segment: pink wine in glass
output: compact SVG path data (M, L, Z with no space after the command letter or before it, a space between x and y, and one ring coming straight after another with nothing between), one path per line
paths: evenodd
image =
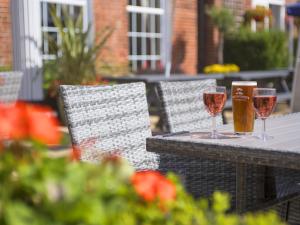
M222 112L224 106L226 101L226 93L221 93L217 92L213 93L214 92L203 93L203 100L207 110L211 116L215 116Z
M266 118L270 116L270 115L273 111L276 104L277 97L272 95L258 95L253 97L253 102L256 113L259 118Z

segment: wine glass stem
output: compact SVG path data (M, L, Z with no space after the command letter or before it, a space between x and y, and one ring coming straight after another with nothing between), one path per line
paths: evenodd
M217 134L216 121L216 117L214 116L212 116L212 133L211 134L212 138L217 138Z
M262 118L262 137L263 141L266 141L267 137L266 130L266 119L264 118Z

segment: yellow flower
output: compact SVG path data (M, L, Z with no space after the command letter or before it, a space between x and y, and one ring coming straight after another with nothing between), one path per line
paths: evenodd
M206 66L204 69L204 73L208 74L213 73L222 73L239 72L240 70L240 69L237 65L233 64L227 64L223 65L217 64L211 64L213 65Z

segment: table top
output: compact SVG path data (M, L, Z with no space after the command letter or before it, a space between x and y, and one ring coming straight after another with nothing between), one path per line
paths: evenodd
M252 136L240 137L233 135L229 138L219 139L206 139L199 137L199 133L189 133L167 137L159 136L152 137L147 139L147 150L152 152L165 153L195 157L207 158L219 160L223 160L242 163L280 167L295 169L300 169L300 112L283 116L279 116L267 119L267 133L275 138L264 142ZM232 124L219 127L219 132L233 132ZM261 130L261 121L256 120L254 133Z
M193 80L212 79L221 80L225 78L244 80L269 79L267 78L285 78L291 74L291 70L285 69L281 69L279 70L254 71L246 71L224 74L199 74L195 75L179 74L173 74L169 77L165 77L164 74L148 74L134 75L115 77L103 77L103 78L111 81L122 82L137 82L156 83L162 81L186 81Z
M223 79L225 75L221 74L208 74L210 75L203 74L193 75L179 74L171 75L170 77L166 77L162 74L149 74L145 75L134 75L130 76L114 77L105 77L103 78L111 81L122 82L137 82L156 83L162 81L190 81L194 80L213 79Z

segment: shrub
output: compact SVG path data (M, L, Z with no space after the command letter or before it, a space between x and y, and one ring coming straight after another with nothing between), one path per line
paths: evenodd
M9 107L11 114L5 123L5 129L0 130L15 141L6 142L0 139L0 225L113 225L157 225L162 224L175 225L230 225L243 225L262 224L283 225L274 213L249 214L242 216L224 213L230 208L228 195L218 192L213 195L211 203L205 199L197 200L188 195L178 181L175 175L170 174L166 177L155 171L149 171L135 172L131 166L117 156L111 156L104 158L100 164L90 164L76 161L66 157L50 158L43 143L50 141L53 143L53 129L57 124L46 109L24 106ZM7 107L0 106L0 116L7 115ZM74 152L72 159L78 159L78 151ZM37 124L42 129L33 129ZM0 123L6 121L1 116ZM18 113L23 110L25 115ZM28 142L29 138L35 141ZM29 116L32 112L34 117Z
M227 37L225 41L224 52L224 59L226 63L232 63L236 64L243 70L263 70L286 67L288 66L288 56L287 39L285 33L280 31L272 30L268 31L252 32L247 29L240 29L240 30Z

